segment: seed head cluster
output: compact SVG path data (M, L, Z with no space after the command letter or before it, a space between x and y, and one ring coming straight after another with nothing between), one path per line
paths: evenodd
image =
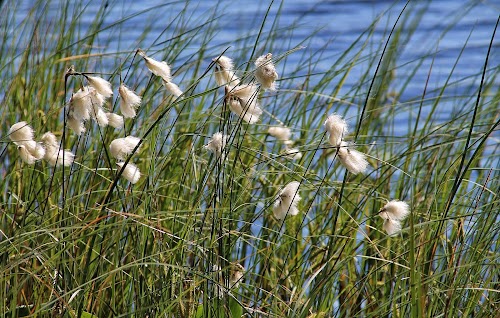
M143 175L133 159L144 160L140 156L141 146L143 139L130 135L126 120L136 118L143 102L142 97L120 80L118 95L114 95L112 83L101 77L72 71L70 75L79 77L80 86L74 90L64 109L65 124L80 138L97 129L103 137L105 131L114 131L107 126L126 132L124 137L117 137L112 140L106 150L106 156L115 162L109 169L117 177L122 177L133 185L138 183ZM289 127L267 112L262 104L266 94L276 94L278 75L275 64L276 60L270 52L255 59L255 69L240 76L232 59L222 55L213 59L215 81L218 86L217 90L224 90L221 96L225 114L233 113L239 126L257 125L265 113L269 115L279 123L267 128L267 134L282 148L278 157L286 157L286 164L295 165L289 160L303 160L303 150L307 156L308 145L293 147L301 141L292 137L298 131ZM25 120L11 125L8 135L10 139L17 147L19 158L28 165L33 165L42 159L54 167L71 167L75 161L75 154L70 150L65 150L63 146L67 139L63 132L45 132L37 142L35 138L35 131ZM365 153L357 150L355 143L347 141L349 131L348 122L340 115L335 113L328 116L324 122L324 127L328 136L329 148L335 149L335 157L346 170L355 175L366 173L369 166ZM303 191L301 182L291 181L282 187L268 202L275 219L283 221L300 213L299 205L302 199L299 190ZM189 101L182 90L173 80L171 68L167 62L155 60L139 49L136 54L141 57L147 68L154 76L150 79L160 81L166 91L178 101ZM410 214L409 206L405 201L394 200L387 203L377 214L384 220L382 227L390 237L401 233L403 220ZM228 156L239 158L230 152L232 139L236 138L235 134L226 135L228 128L224 127L219 132L215 132L203 147L213 153L217 162L224 162ZM238 263L231 263L229 278L222 283L220 279L214 280L217 286L216 293L220 298L233 288L237 288L239 284L244 278L245 268ZM109 105L117 105L121 114L114 113ZM264 159L274 158L263 151L259 153ZM220 266L214 265L214 272L221 272ZM116 103L112 102L113 96L117 96Z

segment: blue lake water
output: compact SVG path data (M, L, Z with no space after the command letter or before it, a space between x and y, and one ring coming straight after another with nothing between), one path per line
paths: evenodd
M104 3L108 4L106 10L110 12L106 17L98 36L101 46L94 48L96 53L106 52L124 59L131 56L126 54L139 46L151 53L158 51L164 57L170 39L213 18L211 25L215 32L204 37L197 34L189 45L175 55L175 59L167 61L176 68L190 60L204 42L207 50L215 56L228 47L227 55L239 57L237 62L244 63L250 58L249 43L253 43L268 9L269 13L256 54L271 52L278 55L299 45L307 46L299 53L293 53L286 58L286 62L278 66L281 76L286 79L288 69L295 69L305 62L304 57L309 55L314 62L313 68L304 70L303 74L314 73L310 80L319 80L324 72L330 70L335 61L361 36L362 40L359 46L369 37L364 53L347 78L339 97L349 96L353 86L367 85L371 77L360 83L360 77L368 71L374 74L374 67L369 68L365 60L375 55L379 55L392 27L406 2L402 1L327 1L299 0L269 1L228 1L224 0L174 1L145 0L141 1L98 1L90 0L77 13L83 37ZM432 70L429 80L428 91L441 86L454 68L450 81L456 94L469 94L472 86L477 87L489 43L500 9L500 0L467 1L441 0L437 1L411 1L405 12L413 16L422 16L412 36L407 42L398 44L399 57L395 67L395 76L403 82L421 61L422 63L405 91L403 100L410 101L421 97L432 64ZM16 14L19 22L28 11L33 9L33 1L21 1ZM489 69L499 68L500 54L497 40L490 58ZM48 10L57 18L57 8L61 6L61 1L46 2ZM292 87L301 85L303 78L287 80L285 87ZM267 41L267 32L273 27L280 30L272 41ZM120 24L115 23L140 11L146 11ZM373 23L373 36L365 35ZM189 68L184 68L181 73L189 73ZM141 37L145 29L149 30L145 37ZM237 40L243 38L252 39L248 41Z

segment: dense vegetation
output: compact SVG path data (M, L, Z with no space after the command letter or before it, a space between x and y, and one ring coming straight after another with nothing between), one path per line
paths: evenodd
M500 157L498 126L500 122L499 66L494 44L484 55L484 66L471 77L456 79L451 72L443 83L429 82L418 89L410 88L417 69L426 68L431 75L437 42L424 54L407 63L399 60L426 10L410 3L382 36L382 41L375 40L379 19L355 39L343 55L333 57L306 48L315 36L314 32L297 44L287 41L301 25L283 22L278 12L255 17L256 27L237 39L223 39L221 25L227 18L222 1L201 17L192 14L189 1L184 9L162 20L170 4L147 8L124 18L115 18L111 7L125 5L111 2L90 15L88 4L81 1L38 1L26 15L16 14L26 9L9 0L0 4L0 88L2 129L0 133L0 312L1 316L67 317L356 317L492 317L500 311L499 283ZM122 82L143 98L135 118L125 118L122 130L85 121L86 131L77 136L67 125L72 95L89 83L83 73L110 81L114 95L106 100L106 109L120 115L119 86ZM258 89L257 97L263 112L256 123L249 124L229 109L226 89L215 82L216 58L224 54L235 61L235 72L245 84L255 81L255 59L271 51L279 75L277 91ZM76 157L70 166L53 166L42 160L30 165L20 159L19 150L9 136L9 127L23 120L33 128L36 142L49 130ZM339 148L331 144L323 123L333 112L345 118L351 128L344 140L356 143L356 149L367 155L369 169L356 175L347 171L338 159ZM124 176L109 148L113 140L132 135L142 139L140 146L123 158L141 169L141 178L133 185ZM388 236L377 212L391 199L407 201L411 212L396 235ZM280 190L292 181L299 182L298 214L279 219L272 213ZM165 88L162 78L151 73L137 49L156 60L170 63L174 81L184 93L178 97ZM290 127L293 146L267 134L272 126ZM217 131L226 134L224 153L210 152L206 146ZM492 43L498 42L494 24L489 35ZM300 151L301 156L289 156L291 147ZM331 68L319 70L326 59ZM160 23L164 31L154 33ZM132 31L129 21L138 26Z

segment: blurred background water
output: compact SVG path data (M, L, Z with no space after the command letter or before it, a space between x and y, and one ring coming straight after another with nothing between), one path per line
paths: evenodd
M120 62L126 68L136 49L141 47L155 58L161 59L167 55L180 84L193 79L191 66L199 51L204 49L206 58L201 67L208 67L212 58L223 52L234 59L240 69L246 69L247 63L259 55L269 52L279 56L296 47L304 46L299 52L292 53L277 65L281 80L279 86L291 90L301 87L305 81L318 82L327 72L331 72L339 59L356 61L344 79L345 70L338 70L339 81L344 81L339 92L334 87L315 93L350 101L343 106L347 118L353 120L359 115L375 71L375 67L390 33L405 5L406 1L332 1L293 0L273 1L230 1L226 0L174 1L147 0L141 1L104 1L90 0L70 2L69 14L78 20L80 41L74 45L76 53L87 48L85 41L98 16L104 16L104 21L98 28L90 53L99 56L94 65L90 61L90 71L117 72L116 66L106 68L106 61ZM473 109L490 41L500 9L500 0L468 1L440 0L436 1L410 1L398 25L403 27L397 46L397 57L392 66L391 90L403 92L397 98L403 110L393 114L395 126L390 135L403 136L409 133L408 118L413 110L418 108L423 98L428 100L437 95L443 95L432 117L435 123L444 122L450 118ZM50 30L50 25L56 23L64 1L21 1L11 5L16 6L14 19L39 24L39 30ZM500 79L493 76L500 66L500 42L495 40L489 59L487 77L500 84ZM171 51L169 45L178 37L187 37L189 41L181 50ZM6 46L15 43L12 39L30 37L12 30L5 38ZM322 106L310 105L311 115L319 117L318 126L326 108ZM41 41L49 47L58 34L43 34ZM432 102L421 107L423 117L428 115ZM204 80L206 89L213 87L215 82ZM500 140L498 132L494 132L492 142ZM492 96L491 92L483 92L484 99ZM446 88L444 93L440 91L444 84ZM22 52L23 48L20 44L18 50Z
M207 34L210 39L208 48L215 55L228 48L227 55L234 55L233 51L242 49L241 39L255 38L267 13L268 16L258 47L262 52L271 51L277 55L298 45L306 46L304 54L292 54L287 57L288 68L304 62L297 57L307 55L317 60L313 69L304 72L322 73L329 70L334 63L358 38L371 37L365 49L366 53L378 54L398 16L405 5L406 1L343 1L286 0L282 1L228 1L224 0L180 1L167 2L158 0L130 1L99 1L91 0L83 3L83 9L78 17L83 30L90 28L97 15L102 14L103 7L109 13L98 35L103 47L96 47L94 51L120 55L139 46L153 51L167 49L169 39L181 35L189 26L190 21L182 28L178 19L188 19L195 23L213 18L211 26L216 25L214 34ZM408 32L414 32L409 41L400 44L400 56L395 71L395 76L405 77L415 69L415 65L421 64L405 92L408 100L421 95L429 74L429 87L438 87L446 81L455 82L453 88L466 93L469 85L478 85L478 74L482 72L488 46L500 8L500 0L469 1L439 0L435 1L411 1L405 12L420 16L418 25L408 27ZM52 18L56 20L61 1L48 1L45 7L34 1L20 1L15 12L17 21L22 21L31 10L47 10L53 13ZM361 59L358 65L351 70L342 92L347 93L353 85L360 85L359 79L368 69ZM201 44L195 39L173 60L174 67L185 63L193 53L200 49ZM266 31L274 28L284 31L272 43L266 42ZM490 69L499 68L500 54L494 49L490 58ZM33 21L33 23L54 23L50 21ZM128 19L117 26L117 22L124 18ZM282 69L282 74L286 78L286 70ZM44 40L50 42L50 34ZM368 29L374 33L367 35ZM493 47L498 48L498 40ZM129 17L140 12L136 17ZM16 36L13 29L11 36Z

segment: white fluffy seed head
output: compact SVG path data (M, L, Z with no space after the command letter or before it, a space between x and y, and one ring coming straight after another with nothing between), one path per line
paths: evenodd
M95 109L98 108L102 108L105 102L105 97L92 87L89 87L88 89L92 107ZM91 114L92 116L92 111Z
M18 147L19 155L23 162L24 162L30 165L34 164L37 160L37 158L30 153L24 145L19 145Z
M102 108L105 102L105 97L101 94L93 87L90 86L86 86L74 93L70 101L70 114L76 120L73 124L72 125L76 133L85 131L77 127L76 121L83 122L84 121L93 118L98 124L100 126L104 127L108 125L108 120L103 109Z
M69 128L75 132L78 136L82 134L82 133L86 131L84 124L84 122L76 118L75 118L74 114L70 113L67 119L67 123Z
M66 150L61 150L58 152L60 152L57 164L60 165L66 166L70 166L74 161L74 159L75 155L70 151Z
M108 121L102 108L105 102L105 96L100 93L97 89L92 86L85 86L73 94L70 100L70 115L74 120L69 124L71 129L75 131L79 135L85 131L82 123L90 118L92 118L97 121L98 125L104 127L108 125ZM98 82L97 78L106 82L105 80L94 77L89 77ZM104 93L109 94L109 91Z
M173 95L177 97L181 96L183 93L181 89L174 83L173 82L169 82L163 81L163 84L167 90L169 92Z
M9 138L14 142L20 142L29 141L33 140L34 136L34 134L33 130L25 121L21 121L11 126L9 130Z
M251 113L250 109L246 110L244 109L240 100L236 98L228 98L230 99L226 99L226 100L231 111L248 123L251 124L258 122L260 115L263 111L256 105L253 106L252 109L255 113Z
M226 86L226 95L239 98L239 99L247 101L248 100L256 100L258 96L258 86L253 84L242 84L244 85L232 86Z
M109 123L109 121L108 116L107 116L105 111L101 108L96 108L98 109L94 109L94 112L91 112L91 116L97 123L100 127L106 127Z
M213 59L213 60L217 65L220 69L225 70L233 70L234 68L234 64L231 58L230 58L226 56L222 56L218 57Z
M142 98L123 84L121 84L119 88L119 92L121 99L120 105L120 109L122 114L125 118L134 118L136 115L136 110L139 106L141 104Z
M276 200L273 206L273 214L277 220L283 220L287 215L292 216L296 216L299 212L298 208L294 205L290 205L288 206L284 204L280 203L280 201Z
M106 98L111 97L113 94L111 83L104 79L100 77L94 76L89 76L87 75L86 77L88 81L90 86L91 86L100 94Z
M329 141L331 145L335 146L339 146L342 142L343 138L348 132L348 126L346 121L340 116L336 114L331 114L326 120L324 124L325 128L329 134Z
M59 149L59 148L51 146L46 146L46 152L44 158L51 166L69 166L74 162L74 158L75 156L71 151Z
M139 50L138 53L141 57L142 56L145 61L146 65L151 72L155 75L161 77L163 80L167 82L171 82L172 79L170 66L164 61L161 61L161 62L149 57L141 50Z
M378 216L385 220L390 219L390 214L389 216L388 212L382 209L382 210L379 211Z
M354 174L357 174L365 172L368 166L368 162L366 159L366 155L356 150L350 145L345 142L341 142L338 151L338 158L343 166L350 172Z
M32 145L27 147L28 151L37 159L35 160L40 160L44 158L46 151L44 146L40 143L34 142L33 140L34 146L31 144Z
M381 217L384 219L398 220L401 221L405 219L409 214L410 213L409 206L406 202L397 200L393 200L389 202L379 211L380 218Z
M216 81L219 86L227 85L231 83L235 83L239 82L239 78L235 75L234 70L234 65L232 60L228 57L224 56L221 56L212 60L216 63L215 72L215 77Z
M139 143L141 139L133 136L128 136L124 138L118 138L112 141L110 145L110 152L113 157L119 160L125 160L132 152Z
M257 94L258 86L251 84L246 84L234 87L228 86L225 87L226 93L226 101L232 111L248 123L252 124L257 122L259 118L262 113L262 109L259 106L257 99Z
M272 53L267 54L262 56L258 58L255 62L257 68L255 72L255 77L264 89L268 89L273 91L276 90L276 86L275 82L278 77L275 66L272 61Z
M117 114L111 113L107 112L109 113L105 113L107 117L109 125L117 129L121 129L122 128L124 124L124 120L123 116Z
M121 176L125 178L133 184L137 183L141 177L141 173L139 169L133 164L129 162L125 167ZM117 164L121 170L125 162L118 162Z
M41 141L44 143L45 147L54 147L59 148L59 143L57 140L56 136L51 132L46 132L43 136L42 134Z
M30 141L17 142L18 146L23 146L22 150L27 152L37 160L43 159L43 158L45 154L45 149L43 145L33 140L28 140Z
M215 79L218 86L221 86L226 85L231 83L235 83L239 81L239 79L235 74L233 71L222 70L218 71L216 69L215 74Z
M288 215L296 215L300 212L297 207L297 203L302 199L298 193L298 190L300 183L296 181L294 181L287 184L278 194L274 202L273 209L273 213L276 218L280 220L284 219Z
M213 135L211 139L204 147L209 150L213 152L218 157L220 157L223 153L224 149L226 146L229 136L225 135L222 132L218 132Z
M257 94L258 87L255 85L248 84L250 85L238 86L234 88L232 96L237 97L240 101L242 107L245 111L250 113L250 114L259 116L263 113L259 106L258 101L258 92Z
M394 236L401 231L401 224L399 220L386 219L383 224L383 228L387 233L390 236Z
M285 142L290 140L291 136L291 132L289 128L288 127L278 126L273 126L268 129L268 133L272 136L281 141Z
M74 161L75 156L71 151L65 150L60 149L59 144L54 134L50 132L48 132L43 135L41 139L44 145L45 149L44 159L52 166L59 166L61 165L66 166L70 166Z
M80 121L84 121L90 119L90 110L92 107L92 101L90 97L90 91L87 86L82 89L80 89L73 94L70 100L70 110L73 114L74 118Z

